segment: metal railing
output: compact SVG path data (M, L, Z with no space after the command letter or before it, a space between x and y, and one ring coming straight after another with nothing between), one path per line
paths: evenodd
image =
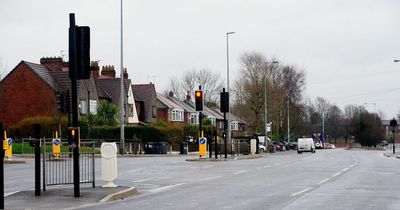
M62 153L48 153L44 155L43 162L43 190L46 191L46 186L57 185L73 184L73 162L72 153L68 152ZM80 183L92 183L92 187L95 187L95 160L94 153L80 153L79 157L80 173Z

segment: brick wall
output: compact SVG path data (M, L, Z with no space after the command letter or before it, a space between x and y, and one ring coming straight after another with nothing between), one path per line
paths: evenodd
M53 90L23 63L20 63L0 84L0 120L6 128L11 128L14 124L27 117L31 117L41 115L54 115L58 113L56 106L55 95Z

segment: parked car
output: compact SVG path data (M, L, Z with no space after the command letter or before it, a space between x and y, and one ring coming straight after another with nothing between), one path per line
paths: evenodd
M384 140L383 139L380 143L380 146L386 147L390 145L389 144L388 141Z
M258 145L259 149L260 154L261 153L266 152L266 147L264 145L260 144Z
M276 151L282 151L286 150L286 149L282 143L278 141L273 141L272 143L275 145L276 149Z
M285 149L285 150L289 150L290 148L287 141L281 140L279 141L284 145Z
M324 149L331 149L331 144L329 143L324 143L323 146Z
M323 149L323 146L321 142L319 141L314 141L315 148L318 149Z
M293 141L292 141L288 143L289 149L296 150L297 150L297 142Z

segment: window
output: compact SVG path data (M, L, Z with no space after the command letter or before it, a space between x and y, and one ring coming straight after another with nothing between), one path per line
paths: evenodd
M216 124L216 118L212 116L211 116L206 117L210 120L212 125L215 126Z
M85 100L81 100L79 104L79 108L80 114L87 114L87 101Z
M196 113L190 113L190 123L193 124L199 124L199 115Z
M133 117L134 115L134 109L133 111L134 107L133 104L128 104L128 117Z
M237 121L232 121L231 124L231 130L239 130L239 125Z
M183 114L184 114L183 110L172 109L174 110L172 110L171 121L183 121L183 116L184 118Z
M90 113L93 114L97 114L97 101L95 100L90 100Z

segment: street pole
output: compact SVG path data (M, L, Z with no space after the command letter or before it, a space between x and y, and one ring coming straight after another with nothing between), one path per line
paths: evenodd
M289 109L289 100L288 98L287 105L287 137L289 143L290 141L290 124Z
M72 127L78 127L78 119L77 84L77 73L78 69L77 61L78 63L77 48L76 44L77 42L77 34L75 20L75 16L73 12L69 14L70 19L70 23L69 36L70 37L69 44L69 57L70 67L69 67L71 83L72 105ZM74 197L80 197L80 182L79 159L79 142L77 137L75 144L75 146L73 149L73 173L74 193Z
M393 154L395 154L395 130L397 126L397 122L394 118L390 121L390 125L392 128L392 133L393 149Z
M322 139L325 140L324 137L326 136L324 134L326 133L324 132L325 126L324 122L325 118L325 112L323 112L322 115L322 134L321 135L323 136Z
M230 107L230 94L229 77L229 36L230 34L234 34L236 32L228 32L226 33L226 37L227 55L227 83L228 101L228 107ZM227 130L228 130L226 135L227 135L228 142L230 142L231 146L231 155L232 153L231 133L230 118L230 108L227 113L227 122L228 126Z
M268 132L267 128L268 122L267 113L268 115L267 104L267 82L266 71L264 74L264 84L265 82L264 91L264 109L265 107L264 116L264 122L265 126L264 124L265 132L265 146L267 146L267 137ZM274 61L270 63L273 65L273 64L277 64L279 63L278 61Z
M120 152L123 156L124 150L125 139L124 130L124 120L125 118L124 101L125 96L124 91L124 84L123 79L124 81L123 74L124 76L123 56L123 0L119 1L121 2L121 15L120 20L121 18L120 24L121 22L120 42L121 43L120 50L120 60L121 64L120 80L120 125L120 136L121 140L120 143L121 143L120 147Z

